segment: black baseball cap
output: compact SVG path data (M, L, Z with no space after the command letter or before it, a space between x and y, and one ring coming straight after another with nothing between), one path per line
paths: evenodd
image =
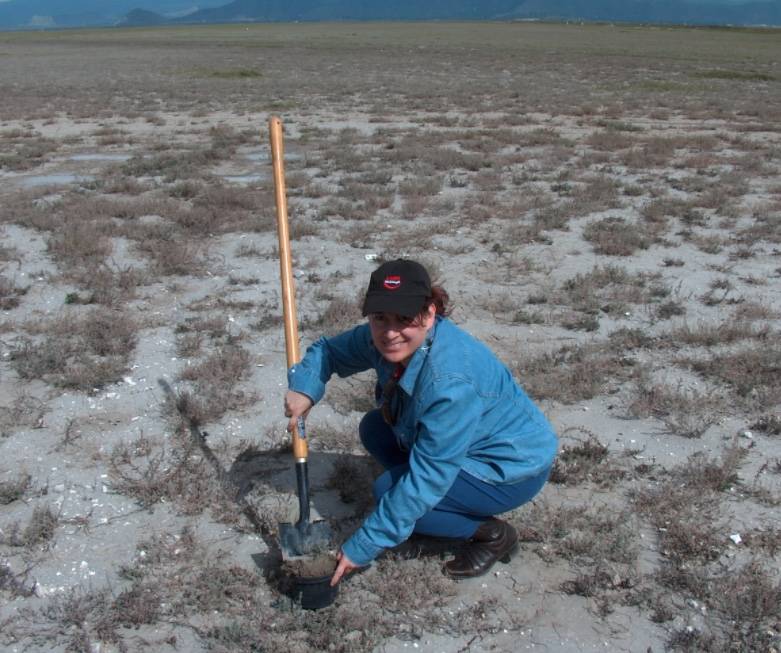
M430 276L421 264L411 260L398 259L384 263L372 273L362 309L362 315L384 312L393 313L406 317L415 317L423 310L426 300L432 296Z

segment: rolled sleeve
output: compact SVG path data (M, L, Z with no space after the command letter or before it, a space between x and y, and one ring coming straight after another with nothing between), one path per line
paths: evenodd
M315 403L319 402L325 394L326 384L333 374L343 377L372 368L379 355L373 346L368 325L364 324L331 338L322 337L308 347L303 359L288 370L288 389L305 394Z

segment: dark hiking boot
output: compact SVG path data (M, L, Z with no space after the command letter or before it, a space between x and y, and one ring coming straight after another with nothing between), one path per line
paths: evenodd
M508 564L513 553L517 552L519 539L517 531L508 523L491 517L479 527L455 558L444 565L444 573L454 579L463 579L481 576L489 571L497 560Z

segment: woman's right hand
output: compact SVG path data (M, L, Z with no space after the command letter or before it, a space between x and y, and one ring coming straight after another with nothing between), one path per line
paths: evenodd
M306 395L292 390L288 390L284 398L284 406L285 416L291 419L286 430L291 433L299 417L306 417L313 405L312 400Z

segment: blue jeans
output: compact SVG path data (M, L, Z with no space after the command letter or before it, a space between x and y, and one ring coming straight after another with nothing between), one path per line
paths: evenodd
M513 484L493 485L480 480L462 470L442 500L428 513L424 515L415 523L414 532L424 535L462 539L469 539L479 526L490 517L513 509L528 502L541 490L548 478L550 469L539 475ZM378 409L365 414L359 426L359 434L364 447L387 470L375 480L373 488L375 500L379 500L409 468L409 453L400 449L395 436L383 419Z

